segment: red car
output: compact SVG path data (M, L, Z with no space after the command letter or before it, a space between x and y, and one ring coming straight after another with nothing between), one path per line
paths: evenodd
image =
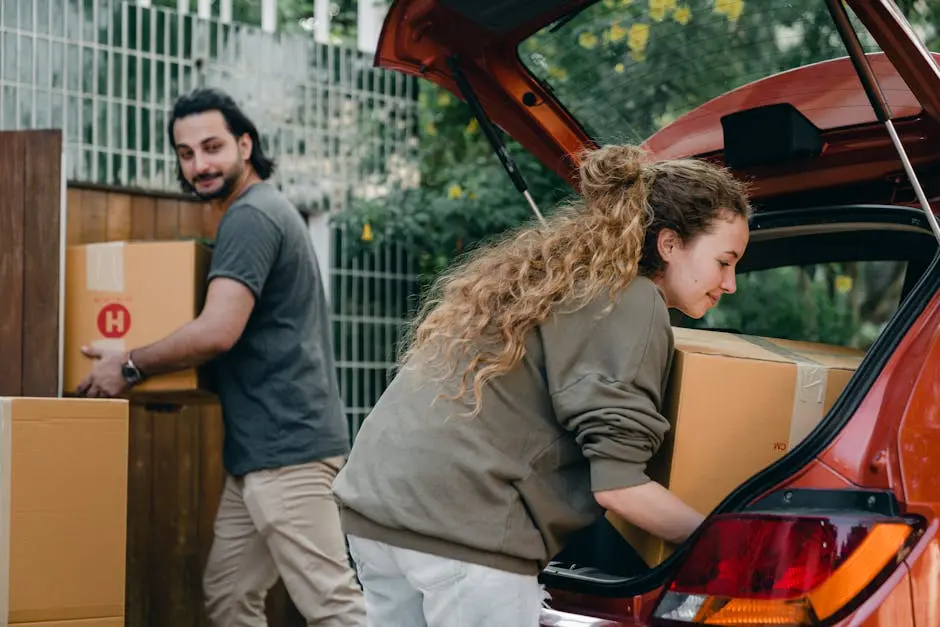
M541 617L545 626L656 625L873 625L894 627L940 625L940 273L937 223L930 202L940 194L940 68L892 0L665 0L397 0L389 10L375 64L431 80L469 102L517 188L525 194L525 173L517 170L496 129L503 130L573 185L578 150L609 141L643 143L656 157L692 156L718 160L753 182L755 213L748 253L739 265L739 300L758 293L764 280L798 270L840 264L873 273L890 268L882 290L851 340L867 350L863 362L819 426L777 462L755 474L725 498L693 537L662 563L649 568L610 528L601 526L559 555L541 575L553 598ZM783 299L769 299L763 309L737 318L746 333L783 315Z

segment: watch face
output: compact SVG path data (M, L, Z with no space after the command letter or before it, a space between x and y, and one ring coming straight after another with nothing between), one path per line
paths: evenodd
M139 373L136 368L131 367L129 364L124 364L122 367L122 375L125 380L131 383L138 383L141 377Z

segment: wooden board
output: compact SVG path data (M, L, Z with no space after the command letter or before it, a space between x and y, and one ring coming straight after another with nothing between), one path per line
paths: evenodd
M0 266L0 364L0 395L19 396L55 396L58 390L59 273L62 178L61 173L61 133L57 131L0 131Z

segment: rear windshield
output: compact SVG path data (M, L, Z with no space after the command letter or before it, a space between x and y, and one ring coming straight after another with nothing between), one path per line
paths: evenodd
M520 44L519 57L532 74L545 83L596 141L640 143L680 116L730 90L773 74L818 62L848 56L823 0L601 0L540 30ZM849 13L867 53L881 51L857 19ZM825 89L825 85L810 85L807 89Z

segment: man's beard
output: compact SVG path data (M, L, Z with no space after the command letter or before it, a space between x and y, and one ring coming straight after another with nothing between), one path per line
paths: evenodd
M206 193L202 193L198 191L197 183L201 180L208 180L216 177L197 177L192 181L191 186L196 195L206 201L215 200L223 200L231 196L235 189L242 172L242 168L235 167L230 171L221 175L223 179L222 185L216 190Z

